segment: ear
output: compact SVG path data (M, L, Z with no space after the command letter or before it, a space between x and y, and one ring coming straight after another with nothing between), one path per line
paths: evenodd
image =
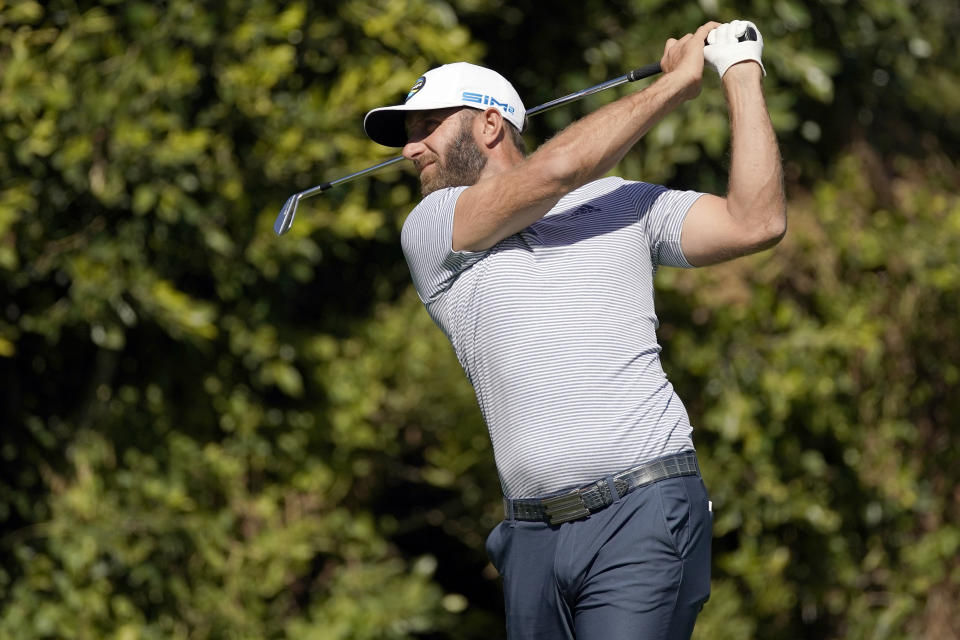
M491 107L485 110L479 117L479 130L478 135L483 144L489 148L491 148L501 141L505 135L505 124L504 119L500 111L497 108Z

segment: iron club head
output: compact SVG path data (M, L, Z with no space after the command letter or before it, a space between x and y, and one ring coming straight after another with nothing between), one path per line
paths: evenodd
M297 193L289 197L283 206L274 224L274 230L277 235L282 235L289 231L292 225L301 194Z

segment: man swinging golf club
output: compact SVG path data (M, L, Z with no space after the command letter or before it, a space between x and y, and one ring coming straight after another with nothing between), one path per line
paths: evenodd
M526 112L510 82L493 71L461 62L430 70L412 88L404 104L370 111L364 125L373 141L402 149L419 173L424 198L403 224L402 243L416 289L432 318L447 335L474 389L490 434L504 497L505 519L487 538L487 552L504 579L508 638L591 639L688 638L710 590L711 505L700 476L687 413L659 362L652 278L658 265L693 267L721 262L775 245L785 233L786 213L779 152L762 93L762 39L751 22L706 23L694 33L666 41L658 81L583 117L526 157L520 134ZM719 72L729 107L732 143L728 193L723 197L603 176L667 113L698 95L705 60Z

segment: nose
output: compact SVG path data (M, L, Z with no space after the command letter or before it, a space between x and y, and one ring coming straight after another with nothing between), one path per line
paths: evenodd
M425 145L419 140L410 140L404 146L402 150L402 155L407 159L412 161L423 153L425 149Z

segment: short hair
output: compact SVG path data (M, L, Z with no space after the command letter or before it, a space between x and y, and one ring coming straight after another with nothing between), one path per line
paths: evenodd
M507 121L506 124L506 128L509 134L510 139L517 150L524 156L526 156L527 152L526 142L522 135L521 131L511 122ZM524 127L526 124L526 119L524 119Z

